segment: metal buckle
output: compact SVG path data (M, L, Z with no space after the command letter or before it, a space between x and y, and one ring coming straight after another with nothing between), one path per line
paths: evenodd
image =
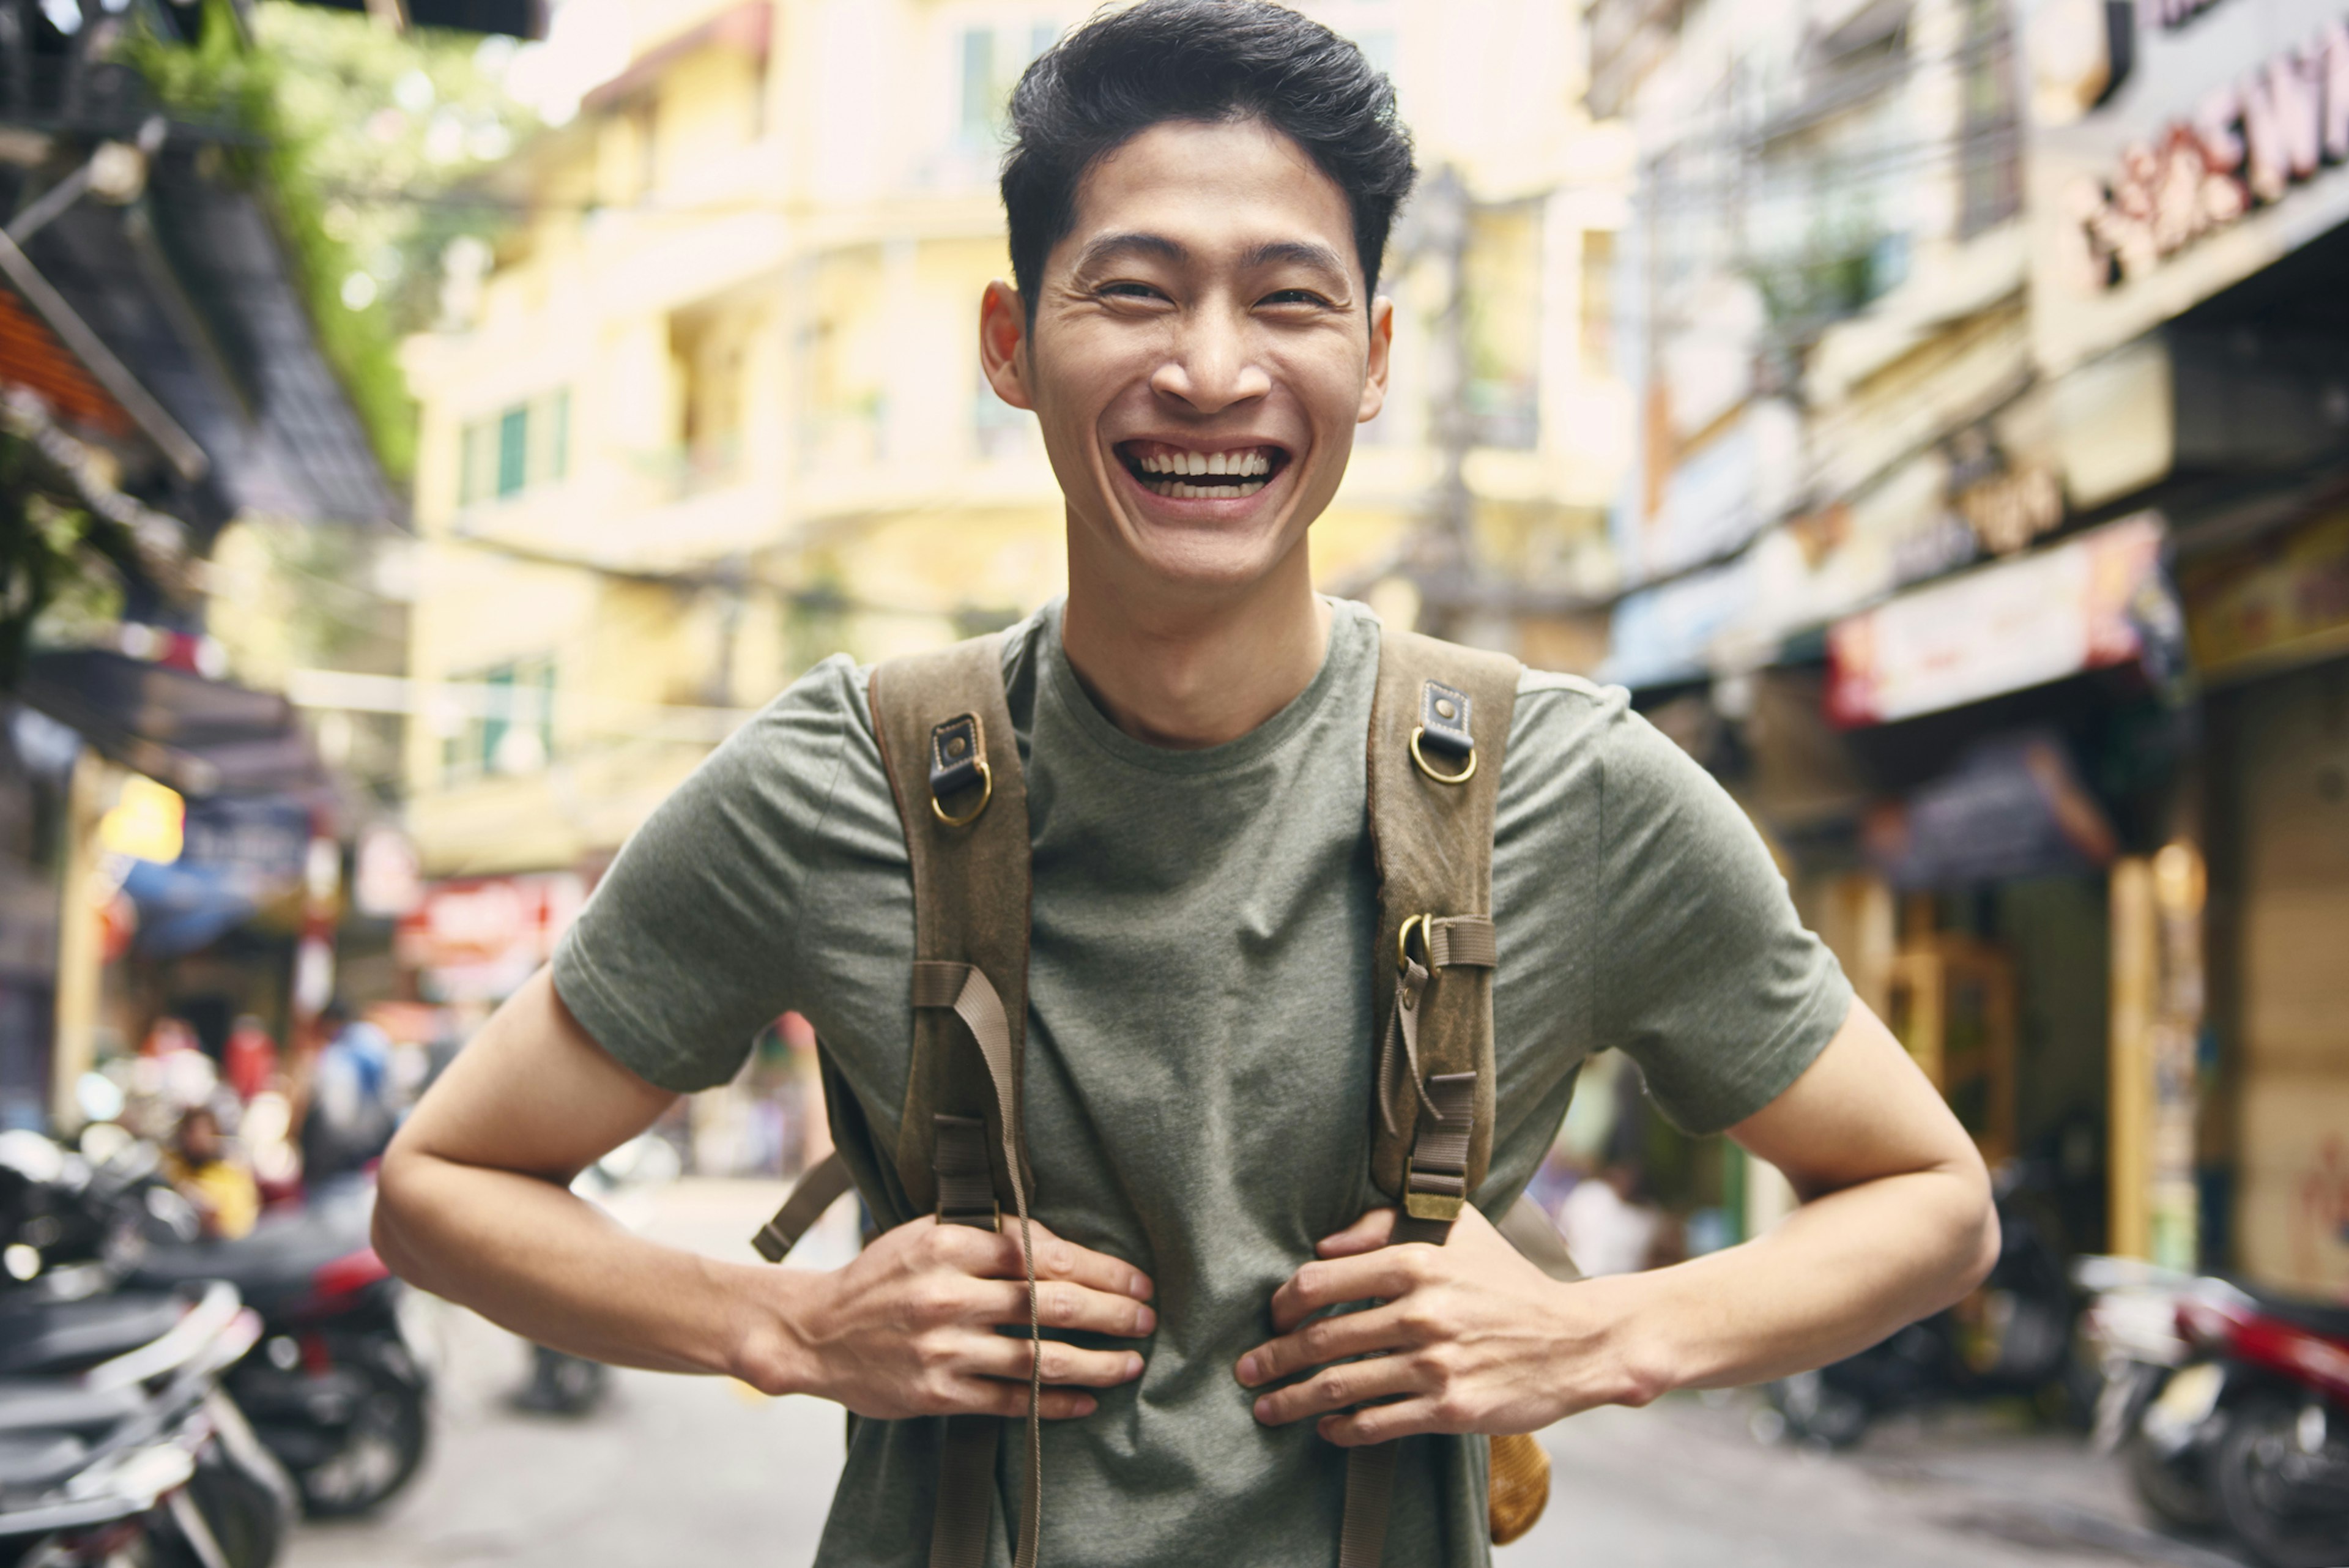
M1449 785L1464 784L1475 774L1479 761L1477 751L1472 746L1464 768L1455 774L1444 774L1432 767L1422 750L1422 742L1425 732L1424 725L1414 728L1409 742L1410 754L1421 773L1432 781Z
M949 813L944 806L936 794L932 794L930 802L934 814L940 822L948 826L957 828L969 825L982 814L991 799L992 787L991 772L983 757L976 760L976 766L981 787L978 801L968 812L957 815Z
M1397 965L1399 973L1407 973L1410 966L1409 950L1411 934L1415 928L1421 930L1423 947L1425 948L1433 918L1431 914L1420 914L1405 919L1399 931ZM1429 967L1432 971L1434 967L1431 961Z

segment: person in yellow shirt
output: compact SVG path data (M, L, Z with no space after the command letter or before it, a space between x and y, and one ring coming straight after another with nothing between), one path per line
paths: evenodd
M166 1172L177 1190L197 1210L207 1238L234 1240L249 1235L256 1223L261 1204L255 1179L241 1161L231 1156L215 1110L201 1104L184 1112L176 1130L173 1149L165 1161Z

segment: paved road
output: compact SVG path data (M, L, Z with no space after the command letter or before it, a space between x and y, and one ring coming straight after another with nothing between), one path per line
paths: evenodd
M2105 1568L2133 1563L2230 1568L2226 1561L2140 1531L2118 1478L2064 1437L2006 1432L1976 1419L1880 1430L1858 1456L1829 1459L1757 1443L1746 1431L1751 1405L1734 1397L1668 1400L1646 1411L1596 1411L1545 1433L1556 1470L1549 1513L1526 1540L1496 1553L1496 1568L1605 1563L1646 1568ZM809 1399L770 1400L724 1381L619 1373L609 1405L577 1423L520 1415L503 1403L525 1373L525 1348L472 1315L440 1307L429 1319L443 1372L435 1450L417 1485L374 1521L305 1528L288 1568L637 1568L646 1563L800 1565L810 1561L840 1463L843 1423L837 1408ZM774 1197L771 1186L689 1180L661 1192L642 1218L644 1228L672 1241L734 1258Z

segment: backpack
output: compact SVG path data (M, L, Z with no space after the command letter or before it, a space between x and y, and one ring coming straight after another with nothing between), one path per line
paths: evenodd
M1037 1332L1021 1091L1027 993L1030 871L1024 775L1004 694L1000 634L882 663L872 672L873 724L905 831L915 897L914 1045L894 1165L908 1203L940 1220L997 1229L1008 1212L1020 1227L1033 1337ZM1383 631L1369 732L1368 807L1380 901L1371 1176L1400 1208L1392 1243L1441 1242L1487 1170L1495 1118L1491 980L1497 951L1489 911L1494 813L1519 669L1514 659L1411 634ZM991 1520L1000 1417L955 1415L945 1419L930 1568L980 1568ZM1379 1568L1397 1449L1389 1443L1349 1449L1339 1568ZM1496 1544L1517 1538L1537 1520L1548 1497L1548 1459L1530 1436L1492 1438L1488 1520ZM838 1152L805 1174L752 1245L774 1263L854 1180ZM1499 1227L1516 1249L1557 1278L1578 1278L1547 1216L1522 1197ZM1026 1491L1014 1557L1019 1568L1035 1566L1041 1500L1039 1366L1032 1359ZM826 1069L827 1101L839 1146L845 1087Z

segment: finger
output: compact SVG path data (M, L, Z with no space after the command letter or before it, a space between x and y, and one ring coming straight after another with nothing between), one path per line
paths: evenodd
M1041 1379L1046 1385L1101 1387L1116 1386L1140 1376L1144 1359L1135 1352L1092 1350L1056 1341L1040 1341ZM988 1334L963 1361L964 1370L984 1376L1016 1381L1024 1386L1030 1377L1030 1341Z
M1010 1418L1024 1418L1028 1411L1029 1387L1024 1372L1017 1382L988 1377L974 1377L959 1381L954 1387L954 1407L950 1413L990 1415ZM1038 1411L1044 1419L1059 1420L1092 1415L1099 1403L1093 1397L1075 1389L1046 1387L1041 1393Z
M1260 1396L1252 1407L1257 1419L1266 1426L1278 1426L1348 1408L1366 1401L1388 1399L1424 1391L1428 1374L1409 1356L1383 1356L1330 1366L1308 1379Z
M1276 1291L1271 1303L1274 1324L1282 1333L1289 1332L1316 1312L1350 1302L1391 1299L1404 1294L1419 1281L1422 1263L1413 1255L1432 1250L1408 1246L1384 1248L1361 1257L1321 1260L1305 1264Z
M1154 1331L1157 1320L1154 1309L1130 1296L1106 1293L1070 1282L1040 1280L1037 1289L1036 1321L1041 1325L1122 1335L1147 1335ZM1027 1288L1022 1281L978 1281L970 1322L988 1324L1026 1325L1030 1321Z
M1099 1291L1146 1301L1155 1287L1144 1273L1128 1262L1060 1238L1046 1226L1031 1221L1030 1231L1037 1278L1069 1281ZM999 1233L967 1226L946 1226L941 1231L964 1234L948 1241L969 1272L981 1277L1025 1280L1025 1270L1019 1224L1015 1217L1008 1216Z
M1389 1306L1368 1311L1317 1318L1245 1354L1236 1366L1236 1376L1245 1386L1253 1386L1278 1381L1308 1369L1352 1357L1405 1348L1411 1345L1400 1313Z
M1317 1255L1325 1259L1360 1255L1386 1246L1392 1233L1396 1212L1391 1207L1370 1210L1344 1230L1323 1239L1317 1245Z
M1416 1433L1449 1431L1458 1429L1444 1423L1438 1401L1429 1397L1415 1397L1368 1407L1348 1413L1325 1416L1317 1426L1319 1436L1337 1446L1352 1447L1373 1445Z

